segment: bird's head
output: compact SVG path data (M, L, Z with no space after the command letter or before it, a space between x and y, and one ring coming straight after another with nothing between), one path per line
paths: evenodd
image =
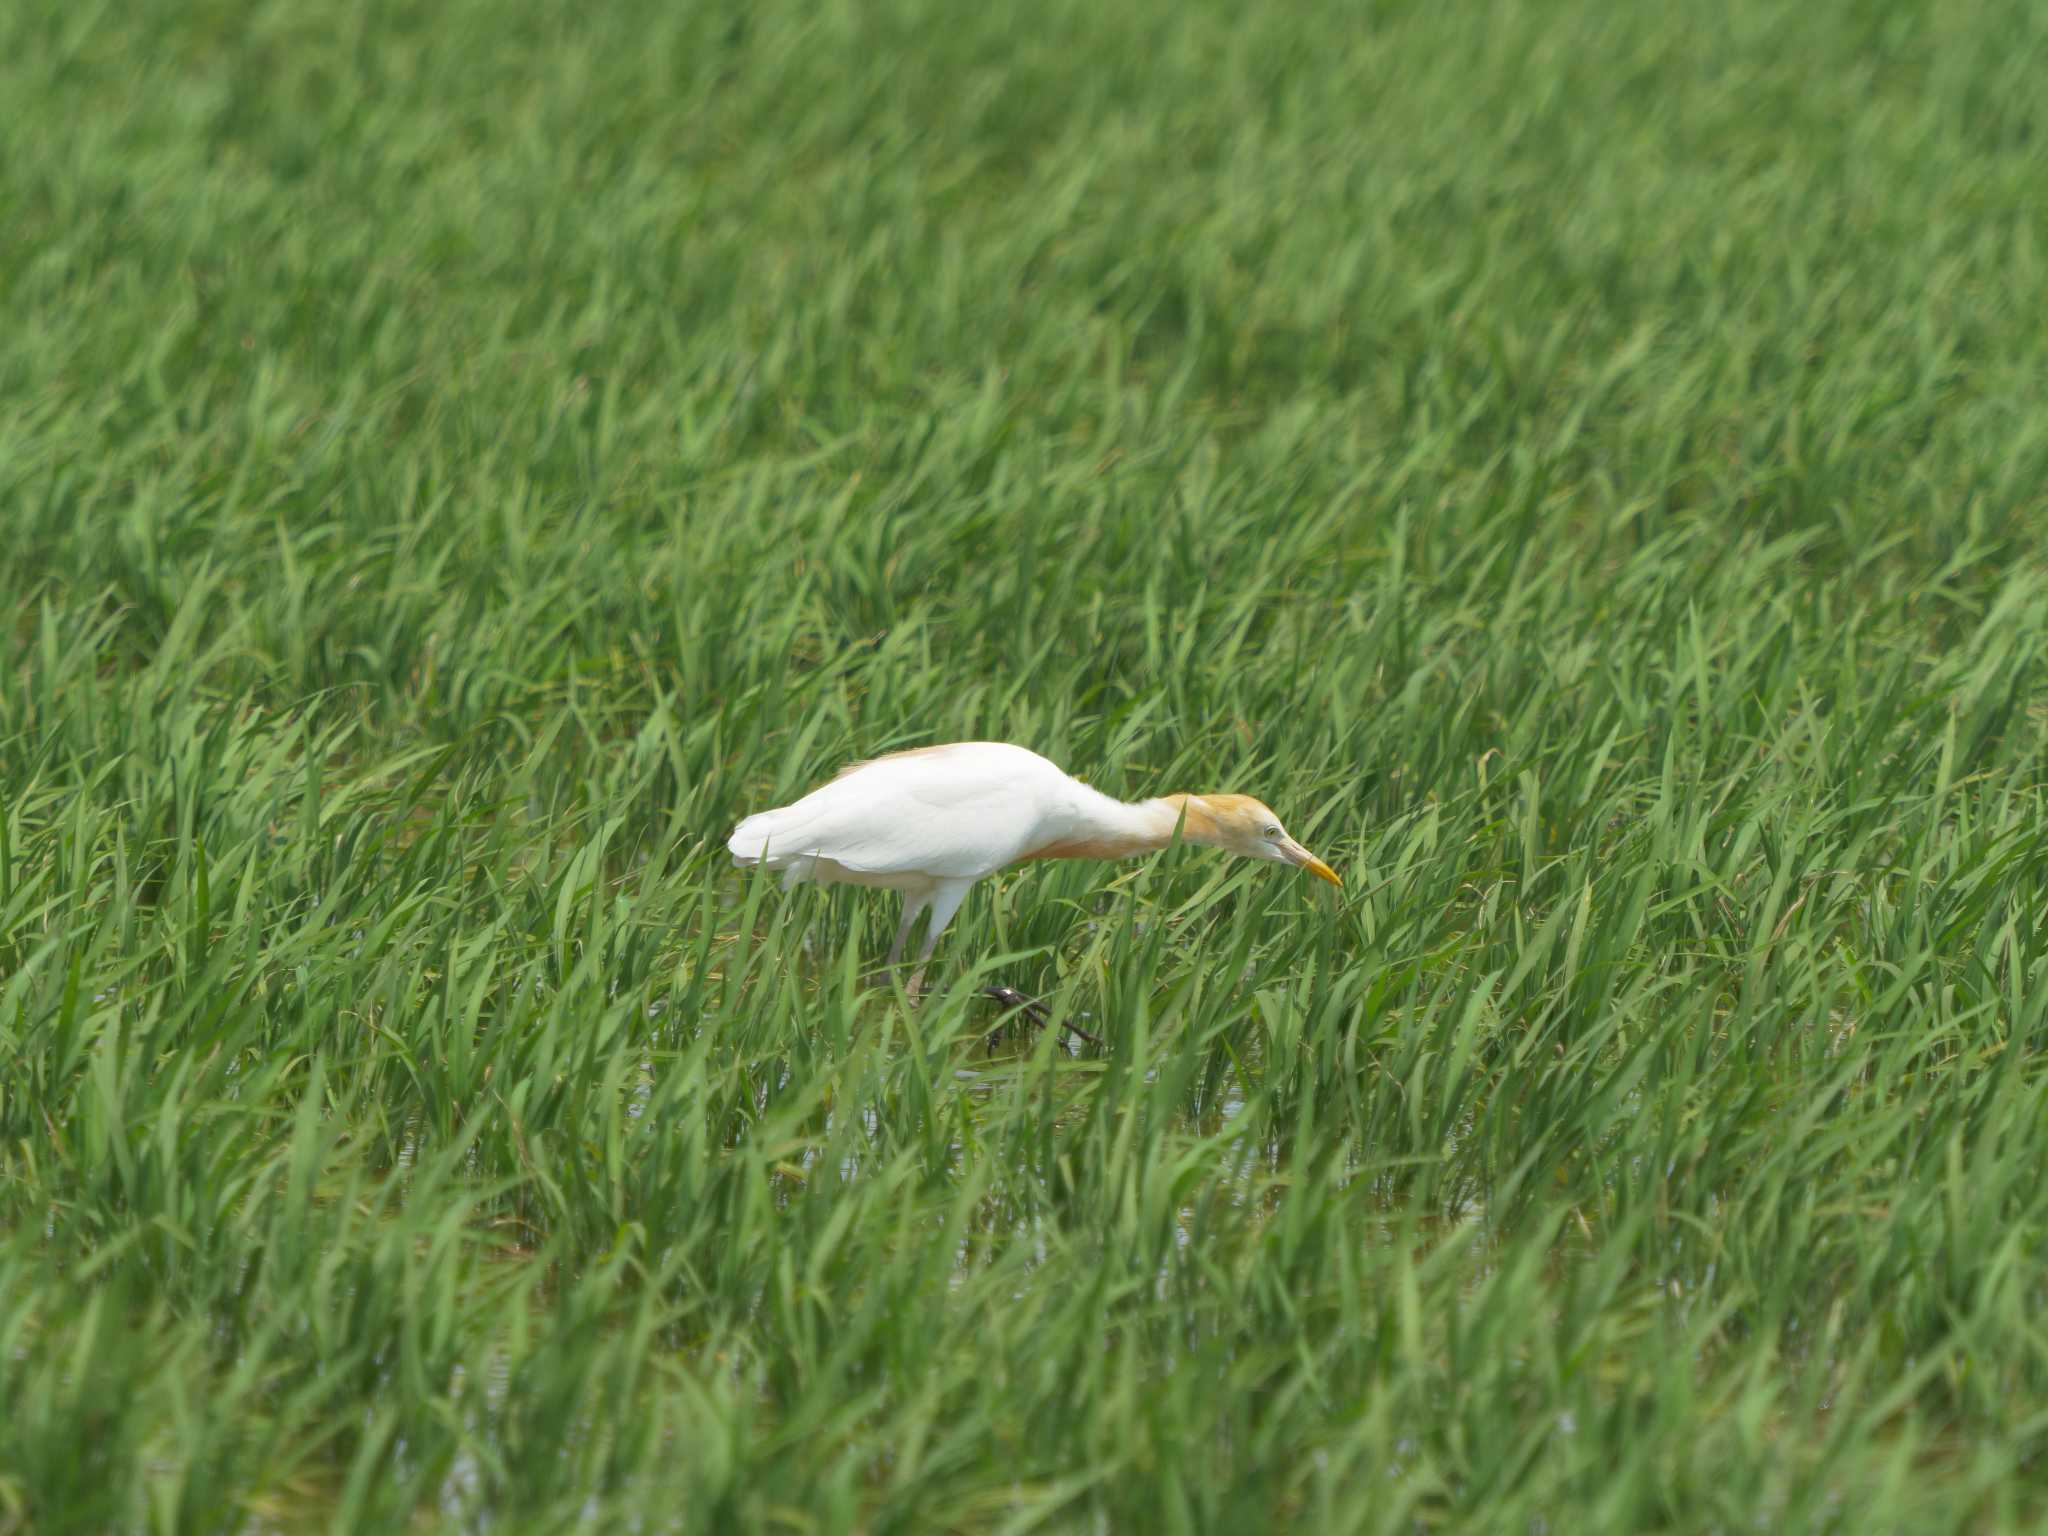
M1170 797L1181 805L1185 815L1183 837L1188 841L1216 847L1239 855L1295 865L1340 888L1343 882L1330 866L1287 834L1275 812L1255 798L1238 794L1206 794Z

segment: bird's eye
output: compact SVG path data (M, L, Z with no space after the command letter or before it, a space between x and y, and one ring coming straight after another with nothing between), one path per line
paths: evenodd
M1268 838L1278 838L1281 834L1281 828L1276 824L1266 826L1263 830L1263 835Z

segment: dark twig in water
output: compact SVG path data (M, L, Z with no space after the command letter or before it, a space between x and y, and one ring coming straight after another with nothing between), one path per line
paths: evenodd
M1051 1017L1043 1002L1029 998L1012 988L1000 985L990 985L980 988L981 993L1009 1009L1022 1012L1041 1028L1051 1022ZM1059 1022L1061 1028L1082 1040L1099 1047L1103 1043L1101 1038L1062 1018ZM988 1036L988 1046L991 1051L1000 1032L1000 1028Z

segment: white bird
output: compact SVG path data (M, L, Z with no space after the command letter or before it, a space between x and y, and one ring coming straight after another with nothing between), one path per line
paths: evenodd
M918 748L848 765L833 779L790 805L747 816L731 833L727 846L738 866L762 864L782 874L785 891L804 879L894 889L902 894L904 914L886 963L897 964L919 914L929 910L929 925L907 990L915 998L935 944L975 882L1013 863L1042 858L1123 858L1166 847L1178 829L1184 840L1255 858L1293 864L1337 886L1343 884L1331 867L1286 834L1276 815L1258 800L1239 794L1172 794L1128 804L1096 791L1034 752L1005 742L966 742Z

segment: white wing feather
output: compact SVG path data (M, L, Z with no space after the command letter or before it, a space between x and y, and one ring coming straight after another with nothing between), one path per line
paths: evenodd
M976 879L1002 867L1057 835L1073 782L1051 762L1025 749L1004 743L965 743L885 757L858 765L790 805L747 817L736 827L727 844L738 864L764 861L773 869L804 859L827 859L855 873L873 876L921 875L934 879Z

